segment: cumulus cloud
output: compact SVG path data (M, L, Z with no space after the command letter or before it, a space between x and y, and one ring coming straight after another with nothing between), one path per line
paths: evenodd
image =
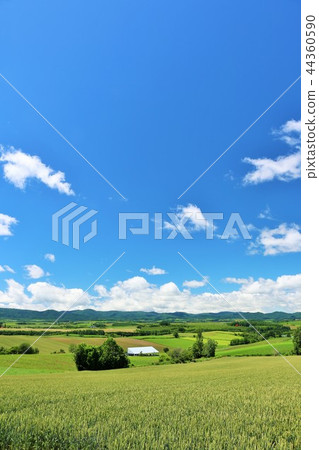
M299 152L297 152L287 156L280 156L276 159L264 158L253 159L248 157L244 158L243 161L254 166L255 170L246 174L244 178L244 184L258 184L276 179L287 182L300 178L301 157Z
M12 236L13 233L12 232L11 227L16 224L18 223L17 219L11 216L4 214L0 213L0 236Z
M203 213L199 207L190 203L186 206L178 205L175 211L168 214L172 222L164 221L164 229L172 230L171 237L175 237L178 231L187 239L192 239L192 236L188 233L193 231L197 232L199 231L206 230L206 234L212 236L213 232L217 227L214 223L214 218L211 214L207 213Z
M197 288L205 286L207 283L207 279L203 280L191 280L189 281L187 280L183 282L183 286L187 288Z
M224 280L224 282L232 284L237 284L241 285L245 284L250 283L253 281L253 278L242 278L230 277L226 277Z
M50 308L60 310L64 310L70 307L75 303L74 308L77 309L82 309L90 306L90 295L78 288L68 289L64 287L55 286L47 282L36 282L28 286L27 290L31 295L32 305L41 305L41 309Z
M12 279L6 280L7 288L3 291L0 290L0 307L39 310L51 309L60 310L65 310L69 308L74 304L74 309L83 309L90 306L90 300L91 296L79 288L69 289L62 287L55 286L46 282L35 282L26 287Z
M250 312L269 312L277 310L292 312L300 310L300 275L284 275L274 279L268 279L260 278L256 280L252 278L243 279L229 278L239 285L237 290L222 293L222 296L213 292L204 292L200 294L192 294L189 289L180 290L174 282L169 282L158 286L150 283L145 278L138 276L116 283L109 289L102 285L96 285L94 289L95 295L88 294L81 289L68 289L64 287L58 287L46 282L37 282L30 284L27 288L13 280L7 280L7 289L0 292L0 307L24 308L41 310L50 308L58 310L64 310L74 305L74 309L93 308L101 310L149 311L166 312L183 311L191 313L212 312L235 310Z
M144 268L139 269L141 270L139 271L147 274L150 275L163 275L167 273L164 269L158 268L154 266L150 269Z
M243 184L258 184L276 179L287 182L300 178L301 160L300 152L301 132L301 121L297 121L293 119L288 121L278 129L273 131L272 135L297 150L293 154L279 156L275 159L267 158L257 158L255 159L247 157L243 159L243 162L250 164L254 166L254 170L246 174L243 180Z
M46 253L48 254L45 254L44 258L49 261L53 263L55 262L55 255L50 253Z
M289 225L285 223L278 225L278 228L270 229L266 228L260 231L260 233L255 242L251 243L248 251L252 254L261 252L265 255L274 255L284 253L300 252L301 248L301 237L300 228L298 225L294 224Z
M58 190L61 193L68 195L74 195L74 191L71 189L71 185L65 181L65 174L60 171L55 171L48 166L45 165L37 155L32 156L12 147L6 152L1 145L0 150L2 153L0 157L0 162L3 162L4 176L6 180L10 182L19 189L24 189L28 180L32 179L36 179L40 181L50 188Z
M8 279L10 280L6 280L7 288L4 292L0 290L0 307L7 308L28 308L31 306L32 302L28 296L25 292L24 286L12 279Z
M149 283L141 277L135 277L129 280L117 283L109 289L102 285L96 286L95 290L99 296L99 300L94 300L95 306L102 310L152 311L163 312L183 311L193 313L226 311L227 310L236 310L254 312L258 311L267 312L278 310L294 312L300 309L300 275L284 275L274 280L260 278L256 281L252 278L243 279L229 278L229 280L236 280L236 284L241 285L238 290L222 293L223 299L218 293L206 292L195 295L188 289L180 290L176 284L171 282L158 286Z
M293 119L288 121L284 124L278 129L273 131L272 134L289 145L293 147L300 147L301 137L301 122L300 120L298 121Z
M42 278L43 276L47 275L44 270L40 267L34 264L32 265L25 265L24 267L27 273L27 275L29 278L36 279Z

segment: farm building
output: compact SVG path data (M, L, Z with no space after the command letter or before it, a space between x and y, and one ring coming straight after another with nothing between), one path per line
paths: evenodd
M158 355L159 353L160 352L153 347L151 346L146 346L144 347L132 347L127 349L127 353L129 356L140 355Z

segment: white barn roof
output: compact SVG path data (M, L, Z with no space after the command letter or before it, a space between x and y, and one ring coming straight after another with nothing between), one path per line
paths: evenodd
M132 347L127 349L127 353L130 355L138 355L142 353L143 354L149 354L160 353L154 347L150 346L147 346L143 347Z

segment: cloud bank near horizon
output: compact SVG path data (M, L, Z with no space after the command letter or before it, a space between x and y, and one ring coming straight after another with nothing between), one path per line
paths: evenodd
M222 292L222 296L213 292L205 291L194 294L190 288L180 289L173 281L160 285L156 285L148 282L144 277L136 276L123 281L117 281L110 289L100 284L95 286L92 294L85 292L79 288L69 288L56 286L48 282L33 282L26 287L12 279L6 280L7 286L6 290L0 292L0 307L38 310L53 309L59 310L92 308L103 311L113 310L136 311L172 312L181 311L191 313L198 313L228 311L263 312L267 313L278 310L288 312L300 311L300 274L295 275L283 275L274 279L256 278L239 279L230 277L224 279L226 283L236 284L237 289Z

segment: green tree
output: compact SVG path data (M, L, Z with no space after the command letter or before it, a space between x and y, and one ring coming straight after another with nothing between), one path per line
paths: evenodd
M204 346L203 351L203 355L207 357L215 357L216 347L217 349L217 342L214 340L210 339L209 338L207 342Z
M299 327L294 331L293 336L293 344L294 346L293 353L297 355L301 355L301 327Z
M201 330L198 330L195 343L194 343L192 348L193 356L196 359L200 358L203 356L204 344L203 339L203 335Z
M179 334L176 330L173 334L174 338L179 338Z
M100 346L100 356L99 360L102 368L101 370L124 368L129 366L129 361L125 353L123 348L118 345L114 339L110 337Z
M85 344L81 344L76 347L74 354L74 358L76 366L79 371L85 370L89 370L88 364L87 363L87 359L89 348L90 347Z

